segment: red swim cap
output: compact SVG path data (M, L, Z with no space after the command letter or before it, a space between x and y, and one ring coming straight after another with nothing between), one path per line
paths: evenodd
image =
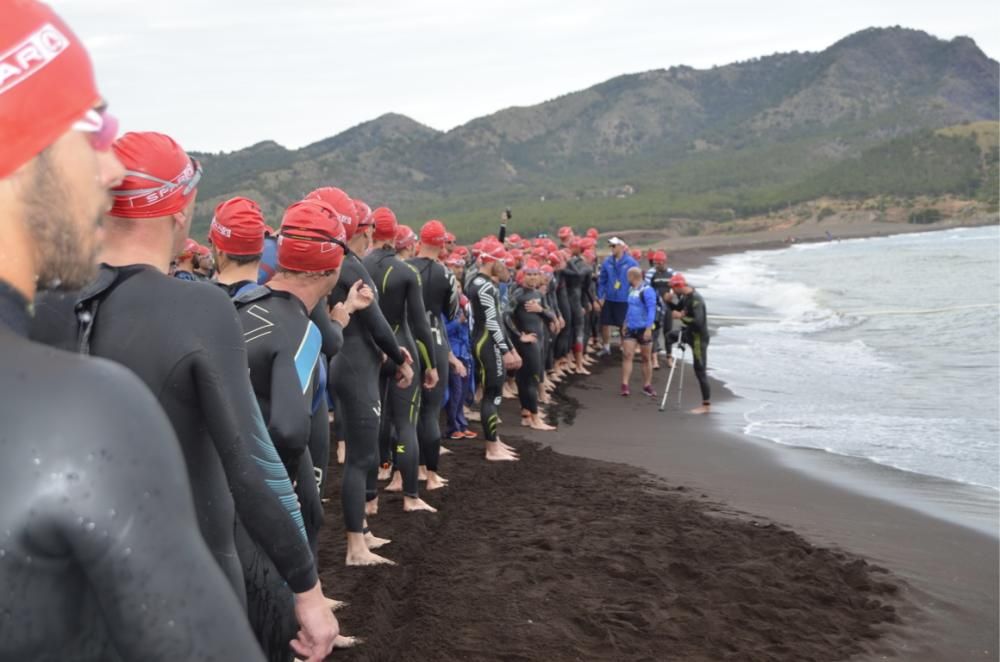
M447 242L447 232L443 223L438 220L430 220L423 225L420 232L420 240L422 244L438 247L444 246Z
M357 210L352 199L342 189L331 187L323 187L314 190L306 196L306 200L318 200L324 202L337 212L339 221L343 228L348 242L358 229L358 221Z
M641 250L637 249L633 249L632 251L631 249L631 256L637 261L641 259L642 255L642 254Z
M52 144L100 101L90 59L81 42L58 16L46 5L30 0L5 0L0 11L0 139L0 180L7 177Z
M446 232L445 238L445 242L446 244L451 243L455 243L456 239L455 235L450 232Z
M573 236L573 231L571 227L567 226L562 226L564 227L559 228L557 235L560 239L567 238Z
M457 246L455 251L459 256L464 257L469 254L469 249L464 246Z
M235 197L217 205L210 227L209 240L221 253L240 256L261 254L264 246L264 233L266 228L263 216L256 202L245 197Z
M676 273L669 279L669 284L671 288L680 288L687 287L687 282L684 276L680 273Z
M201 167L171 137L155 132L131 132L124 135L114 143L113 150L125 168L125 178L117 190L111 191L114 203L109 215L121 218L144 219L165 217L183 210L195 196L202 173Z
M505 261L507 258L507 253L504 247L501 244L495 243L485 246L480 254L479 259L483 264L496 261Z
M589 228L585 233L587 237L592 239L597 240L599 236L598 230L595 228Z
M666 263L667 259L667 254L663 251L656 251L654 254L652 259L654 263Z
M337 269L341 264L345 251L346 232L340 220L341 214L331 206L322 201L313 199L296 202L286 210L282 220L277 249L277 261L279 266L288 270L302 272L323 272Z
M396 236L397 226L397 220L395 215L392 210L386 207L380 207L373 212L372 216L374 227L374 231L373 240L382 242L394 240Z
M588 249L584 251L584 256L587 261L592 262L596 261L596 253L592 249Z
M417 237L414 231L408 225L399 225L395 233L394 244L396 250L399 251L405 250L411 247L416 243Z
M199 250L200 246L197 241L189 237L185 240L185 244L182 250L175 258L179 261L190 260L195 254L200 252Z
M364 201L354 197L353 202L356 210L356 214L358 222L358 229L361 230L366 227L374 224L371 207L364 202Z
M523 270L526 273L540 273L540 268L541 266L538 261L533 259L529 259L524 263Z
M579 237L574 236L570 240L568 245L571 250L578 250L582 249L582 244L583 240Z

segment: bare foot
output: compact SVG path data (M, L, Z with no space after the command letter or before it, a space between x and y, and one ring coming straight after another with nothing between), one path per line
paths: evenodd
M326 598L326 602L331 611L335 612L347 606L348 603L346 602L330 598Z
M695 414L700 415L709 414L711 410L711 406L708 404L704 404L696 409L691 410L690 414Z
M393 473L392 480L383 489L387 492L392 492L396 493L402 491L402 479L401 474L398 470Z
M379 504L379 499L376 497L375 499L370 501L366 501L365 508L365 516L373 516L378 514Z
M520 459L506 449L502 447L499 441L495 442L486 442L486 452L485 456L488 461L517 461Z
M546 424L541 416L535 416L530 419L530 427L535 430L544 431L552 431L556 429L555 427L550 425Z
M344 464L345 460L346 452L346 442L343 440L339 440L337 443L337 448L336 452L337 460L338 464Z
M389 480L392 476L392 469L391 465L382 465L379 467L377 479L380 481L384 481Z
M517 450L513 447L504 443L501 440L497 439L496 442L502 448L512 454L517 454Z
M418 481L427 481L427 472L426 465L418 465Z
M364 534L364 540L366 548L370 550L378 549L392 542L390 539L380 538L375 536L370 532Z
M522 415L521 418L521 426L526 427L530 427L531 425L531 417L530 415L524 416L526 415Z
M397 565L393 561L373 553L371 551L365 550L365 551L352 554L350 552L346 557L346 565L350 567L356 567L382 565Z
M481 415L479 411L474 411L468 410L465 415L466 419L471 422L481 422Z
M449 481L443 478L435 472L428 472L428 475L426 487L427 490L434 490L441 489L447 486Z
M339 635L334 639L333 649L345 649L352 648L363 643L363 639L357 637L349 636Z
M442 445L440 448L439 455L446 455L451 454L454 452L449 449L445 447Z
M404 512L413 512L424 511L434 513L438 510L428 504L420 498L417 498L404 496Z
M592 373L588 370L582 366L581 366L577 368L576 373L580 375L591 375Z

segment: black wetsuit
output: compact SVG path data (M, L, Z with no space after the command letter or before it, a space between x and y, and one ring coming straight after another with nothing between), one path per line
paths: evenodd
M26 300L0 281L0 351L4 364L0 374L0 421L0 601L0 660L43 662L93 662L113 660L263 660L238 599L198 532L190 485L171 425L151 393L132 373L108 361L81 357L26 340L31 321Z
M367 486L368 475L378 464L378 440L381 411L379 388L379 374L383 351L394 365L400 366L405 360L391 328L377 305L371 305L354 313L351 322L344 331L344 347L331 362L329 387L335 399L335 409L338 421L342 422L346 443L346 457L342 482L342 502L346 531L352 533L363 533L365 501L369 492L375 492L375 485ZM377 288L361 261L352 253L348 253L343 260L339 281L328 299L330 307L346 300L355 281L362 280L377 294Z
M551 311L536 313L526 311L525 306L529 301L536 301L544 307L544 298L538 290L524 287L517 287L511 290L505 319L512 339L522 360L522 365L516 373L516 379L521 407L534 414L538 414L538 396L539 388L544 378L545 363L543 354L547 324L555 318ZM536 341L531 343L521 342L520 335L529 333L536 335Z
M425 390L422 397L417 429L417 433L421 454L421 462L431 471L438 472L442 433L440 427L440 418L450 377L449 358L451 351L443 319L452 321L458 314L461 293L453 273L438 261L429 258L417 257L407 261L419 272L422 286L424 304L429 320L433 342L432 351L438 373L438 382L433 389Z
M589 274L589 268L581 256L574 256L569 259L565 268L561 273L566 292L569 315L567 319L567 326L568 336L571 352L582 352L585 332L584 327L583 292L585 285L585 279Z
M405 346L423 370L435 369L434 357L430 350L433 342L423 302L421 282L416 269L398 258L394 249L380 248L372 251L363 259L363 263L378 288L379 307L391 327L400 346ZM415 369L413 382L407 388L398 388L394 381L395 365L384 365L380 375L382 414L380 434L380 460L387 464L392 456L394 465L401 472L404 495L415 498L419 496L418 472L419 450L417 435L417 424L421 403L421 370ZM397 443L391 443L394 436Z
M707 312L704 300L698 291L693 290L689 294L683 295L679 301L671 305L671 309L682 311L683 315L681 319L684 325L683 336L684 342L692 347L692 354L695 373L700 385L703 403L708 405L711 396L710 385L707 373L707 352L710 336L707 321Z
M295 593L315 587L317 576L297 500L268 432L250 384L246 351L237 313L222 290L205 283L192 283L166 276L147 264L115 268L103 265L95 282L74 296L40 297L35 324L38 334L52 340L62 335L61 344L71 344L75 337L82 352L104 357L130 368L154 393L170 420L182 449L190 476L201 533L238 594L244 594L243 572L234 544L236 513L254 541L260 544Z
M511 350L502 322L502 315L499 292L491 278L478 273L468 285L467 294L473 308L473 348L478 370L479 382L482 386L481 417L485 437L487 441L496 441L499 418L499 409L502 399L502 386L505 375L503 356Z

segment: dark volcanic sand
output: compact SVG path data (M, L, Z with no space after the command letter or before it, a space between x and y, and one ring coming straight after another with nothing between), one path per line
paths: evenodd
M897 584L884 570L842 552L815 547L789 530L733 512L631 467L563 455L513 437L518 427L507 423L508 441L522 452L519 464L484 462L481 442L449 442L455 454L442 458L442 473L453 481L447 489L424 495L439 514L403 514L399 495L382 495L381 513L370 521L374 533L394 540L379 552L401 564L397 568L345 569L337 467L332 467L327 522L320 548L321 575L327 594L351 602L339 615L343 632L366 639L357 650L337 652L331 659L376 660L837 660L875 652L886 625L896 621ZM517 421L517 412L505 403L505 420Z

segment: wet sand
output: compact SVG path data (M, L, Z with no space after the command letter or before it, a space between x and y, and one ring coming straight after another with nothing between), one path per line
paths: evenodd
M610 450L660 443L660 418L623 430L624 416L634 408L656 408L648 399L609 399L601 392L615 382L612 370L564 388L567 397L555 413L561 420L560 432L530 435L516 424L517 411L508 400L503 406L508 441L521 450L523 460L515 464L489 464L482 459L482 441L449 442L455 453L442 459L442 473L453 481L449 487L424 497L442 510L437 514L403 514L399 495L383 495L380 514L370 519L374 534L395 540L380 552L401 563L396 568L344 569L342 531L335 504L321 543L320 562L327 592L352 604L340 614L344 631L367 640L363 647L334 655L337 660L832 660L881 657L892 652L891 638L909 609L902 582L886 570L842 549L816 544L779 523L734 509L688 479L667 480L621 462L648 465L647 459ZM546 439L579 455L606 455L617 464L563 454L524 438ZM337 499L339 485L332 483L327 494Z

